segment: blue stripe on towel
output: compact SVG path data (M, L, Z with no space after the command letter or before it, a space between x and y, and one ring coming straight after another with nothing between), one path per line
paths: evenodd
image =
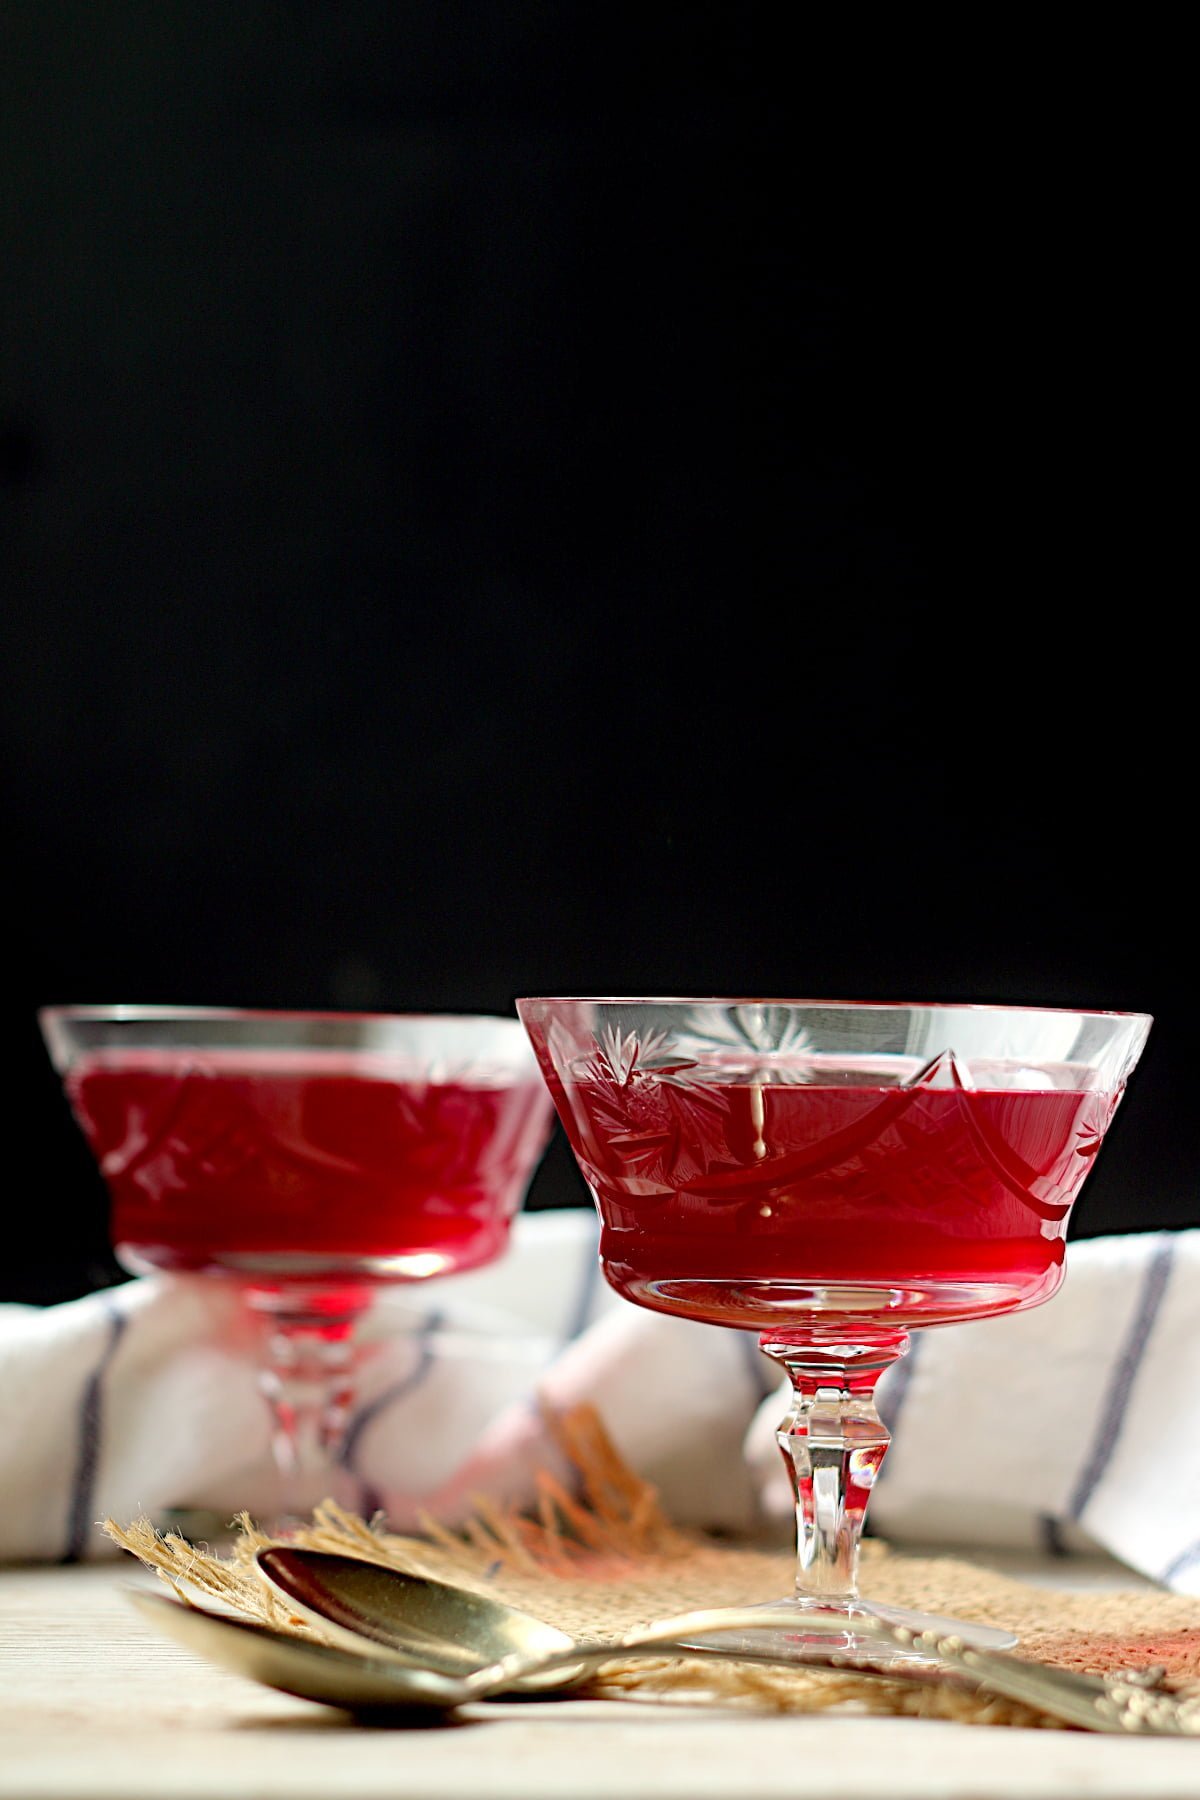
M1151 1335L1168 1282L1175 1254L1175 1238L1164 1236L1145 1273L1137 1309L1125 1341L1120 1349L1102 1405L1098 1430L1069 1502L1067 1517L1079 1521L1103 1477L1121 1432L1135 1380Z
M600 1220L594 1209L591 1214L591 1228L582 1239L582 1262L575 1292L558 1343L548 1350L543 1370L583 1334L590 1322L594 1300L602 1273L599 1252ZM543 1428L543 1403L540 1378L522 1398L512 1400L508 1405L514 1416L523 1411L539 1428ZM586 1483L582 1471L572 1465L561 1472L561 1479L576 1499L583 1495Z
M426 1380L434 1365L433 1336L443 1323L443 1313L435 1310L428 1314L421 1324L416 1335L418 1354L414 1367L383 1390L353 1416L347 1427L340 1447L338 1460L351 1474L360 1475L354 1462L364 1433L380 1414L404 1397L413 1392ZM369 1517L380 1507L380 1496L360 1477L362 1488L360 1507L364 1516Z
M85 1554L88 1533L92 1523L95 1482L102 1440L103 1420L103 1386L105 1376L127 1324L125 1313L113 1302L105 1307L108 1319L108 1336L100 1355L81 1392L78 1411L78 1456L71 1492L65 1550L61 1560L65 1564L79 1562Z
M1048 1556L1056 1558L1066 1558L1070 1553L1062 1535L1060 1521L1050 1514L1040 1514L1037 1519L1037 1526L1043 1552Z
M1200 1562L1200 1541L1197 1541L1183 1551L1176 1555L1161 1573L1159 1579L1164 1585L1171 1587L1183 1573Z

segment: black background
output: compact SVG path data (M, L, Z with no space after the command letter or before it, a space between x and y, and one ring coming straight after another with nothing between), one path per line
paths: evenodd
M37 1037L36 1006L70 1000L510 1012L520 992L645 992L1018 1001L1152 1010L1152 1040L1072 1223L1076 1234L1196 1223L1191 971L1191 571L1176 434L1190 408L1177 57L1170 42L931 33L819 39L812 18L787 7L344 4L116 0L7 7L0 25L4 186L0 344L1 756L10 927L5 1008L12 1157L0 1297L48 1303L120 1276L106 1250L102 1198ZM582 1184L559 1141L535 1181L531 1205L582 1203Z

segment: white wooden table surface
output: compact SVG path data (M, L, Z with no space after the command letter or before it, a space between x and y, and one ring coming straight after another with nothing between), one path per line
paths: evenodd
M0 1795L5 1800L304 1800L417 1796L422 1800L741 1800L807 1800L830 1794L841 1800L1079 1800L1157 1800L1160 1795L1200 1800L1200 1741L1129 1739L1077 1732L1020 1730L911 1720L755 1714L645 1702L566 1701L489 1704L426 1728L360 1727L334 1711L284 1696L202 1662L156 1633L127 1600L129 1586L160 1588L154 1577L123 1560L89 1567L0 1567Z

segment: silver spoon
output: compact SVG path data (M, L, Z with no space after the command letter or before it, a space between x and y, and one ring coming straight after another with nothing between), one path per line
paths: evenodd
M259 1623L217 1613L159 1595L134 1590L130 1596L143 1615L177 1641L211 1661L279 1691L358 1714L434 1714L492 1698L513 1697L518 1682L558 1673L558 1690L569 1689L586 1669L627 1658L712 1655L729 1661L729 1652L696 1645L693 1640L753 1621L756 1626L787 1625L790 1616L767 1608L723 1608L690 1613L600 1644L567 1640L568 1648L525 1656L516 1653L457 1677L441 1669L307 1640ZM1200 1736L1200 1705L1131 1681L1097 1677L1022 1661L1008 1653L967 1648L954 1638L936 1639L924 1648L941 1656L941 1664L874 1668L837 1650L812 1664L928 1685L948 1678L971 1689L1025 1702L1062 1722L1098 1732ZM909 1630L873 1620L866 1629L882 1643L918 1643ZM841 1638L840 1620L812 1622L817 1633ZM779 1661L766 1654L738 1652L734 1660Z
M485 1661L511 1667L510 1691L543 1691L575 1683L614 1644L578 1641L501 1600L355 1556L290 1546L269 1546L255 1556L260 1573L285 1601L348 1650L365 1649L457 1675L476 1675ZM1094 1725L1094 1708L1111 1709L1116 1695L1129 1715L1119 1730L1146 1716L1150 1703L1166 1697L1146 1672L1123 1672L1103 1678L1052 1669L964 1639L949 1625L932 1621L923 1629L878 1616L856 1615L848 1638L846 1621L839 1612L804 1611L802 1621L786 1603L782 1607L721 1608L675 1616L626 1634L616 1642L623 1654L642 1654L643 1643L655 1654L712 1655L729 1660L842 1668L899 1679L956 1680L1060 1713L1068 1705L1073 1722ZM748 1639L729 1636L743 1627L753 1633ZM572 1666L570 1657L591 1659Z

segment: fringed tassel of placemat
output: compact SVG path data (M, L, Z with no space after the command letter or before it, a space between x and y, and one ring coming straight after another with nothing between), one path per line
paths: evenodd
M430 1516L413 1536L389 1532L382 1516L369 1521L328 1499L285 1537L267 1532L244 1513L234 1521L238 1535L223 1556L143 1518L124 1526L108 1518L102 1528L115 1543L155 1572L184 1600L197 1595L300 1635L321 1635L266 1586L253 1561L257 1550L274 1541L344 1553L493 1594L575 1635L603 1637L691 1608L774 1601L791 1591L795 1562L790 1551L749 1548L679 1529L663 1512L655 1489L625 1464L594 1408L586 1405L545 1417L575 1485L546 1469L538 1474L533 1506L519 1509L480 1495L465 1522L452 1528ZM961 1559L900 1555L873 1540L864 1545L864 1572L874 1596L890 1602L1007 1626L1018 1633L1022 1656L1097 1672L1154 1661L1184 1692L1200 1688L1200 1601L1150 1590L1078 1593L1035 1588ZM919 1688L859 1673L678 1658L609 1664L590 1681L587 1692L634 1698L752 1705L785 1711L850 1710L946 1718L968 1723L1049 1726L1055 1722L1023 1706L945 1686Z
M255 1552L268 1544L283 1541L319 1550L358 1555L439 1579L482 1583L495 1592L498 1578L566 1581L583 1576L594 1582L653 1563L657 1566L694 1557L706 1540L674 1526L661 1509L656 1490L623 1462L593 1406L581 1405L561 1414L545 1411L548 1430L576 1478L576 1492L549 1468L536 1472L536 1497L530 1510L520 1510L484 1495L473 1496L468 1517L453 1529L429 1514L420 1517L417 1535L388 1532L383 1515L369 1521L328 1498L315 1508L310 1521L273 1534L244 1512L231 1522L238 1534L227 1554L219 1555L178 1532L160 1530L145 1516L125 1526L110 1518L101 1522L104 1533L179 1589L189 1588L256 1614L261 1612L264 1586L254 1567Z

